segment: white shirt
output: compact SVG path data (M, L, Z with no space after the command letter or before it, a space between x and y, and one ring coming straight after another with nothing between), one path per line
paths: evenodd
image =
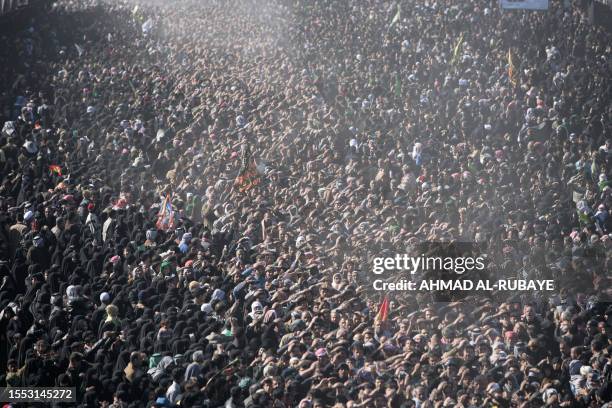
M166 397L172 404L176 404L177 401L180 395L180 393L181 389L179 384L175 381L173 381L171 385L168 389L166 393Z
M108 218L104 223L103 225L102 236L102 240L105 242L107 240L107 236L108 230L114 221L112 218Z

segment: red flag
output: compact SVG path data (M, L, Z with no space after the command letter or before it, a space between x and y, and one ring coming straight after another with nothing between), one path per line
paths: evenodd
M247 191L253 187L259 185L261 180L257 171L255 163L251 163L246 171L237 177L235 181L235 184L238 188L241 193Z
M61 166L57 165L49 165L49 171L50 171L59 175L60 176L62 176L62 170Z
M380 305L379 310L376 316L375 320L378 321L383 322L387 320L389 312L389 308L390 304L388 297L385 295Z
M248 145L242 150L241 167L239 173L234 182L234 184L240 192L244 192L260 184L261 180L259 176L255 162L251 155L250 147Z

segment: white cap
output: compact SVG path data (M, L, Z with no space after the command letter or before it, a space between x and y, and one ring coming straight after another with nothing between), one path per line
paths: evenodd
M69 300L71 300L75 299L78 295L78 290L76 286L74 285L69 285L66 290L66 294Z
M24 147L28 153L33 154L37 152L38 150L38 149L34 142L30 141L26 141L23 146L25 146Z
M558 394L558 392L556 389L552 388L549 388L544 391L542 396L543 402L545 402L546 403L551 396L554 395Z
M487 387L487 392L496 392L501 390L501 388L499 384L494 382L490 383L489 384Z
M108 303L110 300L110 296L108 292L105 292L101 293L99 298L102 303Z

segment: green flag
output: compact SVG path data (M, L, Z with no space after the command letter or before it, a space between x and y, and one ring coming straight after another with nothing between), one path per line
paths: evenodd
M389 26L389 30L390 29L400 20L401 16L401 9L400 4L398 4L397 9L397 11L391 22Z
M455 65L459 56L460 52L461 51L464 38L464 34L462 33L453 50L453 53L451 61L451 65Z
M400 98L401 96L401 81L400 76L398 73L396 76L395 86L395 90L394 88L396 98Z

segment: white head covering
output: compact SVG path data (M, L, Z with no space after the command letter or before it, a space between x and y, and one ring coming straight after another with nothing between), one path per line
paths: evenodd
M250 317L254 319L255 319L256 315L261 315L261 314L263 311L263 306L260 301L256 301L251 304L251 311L249 314Z
M416 142L418 143L415 143L414 148L413 146L412 157L413 159L417 159L415 158L422 153L422 145L420 142Z

